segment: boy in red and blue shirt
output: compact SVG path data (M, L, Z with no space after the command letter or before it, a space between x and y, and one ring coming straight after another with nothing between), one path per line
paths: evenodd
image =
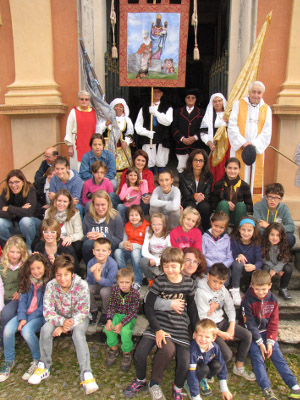
M270 381L265 366L265 359L270 358L281 376L286 385L290 388L291 392L288 399L300 399L300 388L295 377L292 373L280 350L277 339L279 319L279 313L278 300L270 290L272 286L270 274L264 270L258 270L253 272L251 280L251 286L247 291L241 303L242 309L242 320L243 324L252 334L252 341L249 352L252 362L253 368L257 381L263 392L265 399L270 400L278 400L272 390Z

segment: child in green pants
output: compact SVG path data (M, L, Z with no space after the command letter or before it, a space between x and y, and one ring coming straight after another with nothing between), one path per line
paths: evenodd
M128 268L121 268L117 274L117 286L113 288L111 295L107 312L107 320L104 331L107 337L107 344L110 348L107 356L106 363L107 366L111 366L115 364L119 354L118 347L118 334L120 334L122 343L121 348L123 352L123 358L120 367L121 371L128 371L131 366L131 352L133 348L132 336L134 327L136 323L136 318L139 306L139 292L132 287L134 280L134 273L132 269Z

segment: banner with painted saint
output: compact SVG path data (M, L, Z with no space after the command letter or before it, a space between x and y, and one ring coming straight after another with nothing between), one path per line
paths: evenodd
M188 34L189 0L182 0L180 4L172 4L170 0L163 0L158 4L150 4L145 0L140 0L138 4L128 4L128 0L120 0L120 86L150 86L181 87L185 87L186 50Z

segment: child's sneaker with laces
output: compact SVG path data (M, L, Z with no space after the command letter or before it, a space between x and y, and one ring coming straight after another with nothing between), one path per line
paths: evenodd
M38 366L38 360L33 360L30 364L30 366L24 374L23 373L22 379L26 381L28 381L28 380L33 373L34 373Z
M135 282L132 284L132 287L138 291L139 293L141 289L141 285L139 283Z
M48 378L50 375L50 370L46 368L45 369L45 365L43 362L39 362L37 367L33 374L32 374L28 380L28 383L35 385L40 384L40 382L44 379Z
M290 389L291 391L288 397L288 399L300 399L300 389L294 389L296 390Z
M3 382L8 379L11 370L15 364L14 361L5 361L0 370L0 382Z
M243 366L245 367L238 369L235 364L233 368L233 373L238 376L240 376L244 378L249 381L256 381L256 378L254 373L246 368L247 367Z
M229 291L233 300L234 305L236 306L240 306L241 304L241 300L240 289L238 288L231 288L233 289L229 289Z
M156 384L152 385L151 388L149 384L149 390L150 396L152 400L166 400L165 396L164 395L161 390L160 386Z
M265 398L267 400L279 400L275 395L272 389L270 387L263 390L264 399Z
M175 400L183 400L183 398L184 398L182 393L182 389L178 391L175 387L175 384L172 389L172 399Z
M199 383L200 390L200 394L203 396L207 396L211 395L212 391L210 387L207 382L207 379L202 379Z
M129 398L142 391L146 390L147 386L147 384L146 380L142 381L138 380L139 379L134 379L130 385L123 390L123 394L124 396Z
M90 372L85 372L84 375L84 381L83 381L79 384L82 385L85 391L85 394L88 395L98 390L99 388L92 373Z

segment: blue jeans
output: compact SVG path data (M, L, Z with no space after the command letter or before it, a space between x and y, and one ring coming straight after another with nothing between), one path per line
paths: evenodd
M256 378L258 384L262 390L271 387L270 381L266 371L265 362L261 354L260 347L253 341L252 341L249 352L252 362L253 370L255 374ZM297 384L297 380L289 368L287 363L284 358L279 347L278 340L273 347L273 352L271 358L274 365L285 383L290 389ZM261 335L265 345L266 345L266 332L261 334Z
M117 205L117 211L119 212L122 219L125 225L126 221L126 217L127 211L129 207L127 207L122 203Z
M31 251L31 245L36 235L37 231L39 231L41 220L35 217L24 217L18 222L13 223L11 219L0 218L0 238L6 242L9 238L11 236L15 234L21 234L25 237L27 249Z
M86 340L86 331L89 325L89 319L87 316L82 322L75 326L72 330L72 338L75 348L78 362L80 369L80 375L81 381L84 381L84 372L92 372L90 364L90 354L88 346ZM57 327L48 322L46 322L43 326L41 330L40 337L40 348L41 356L40 361L45 364L45 368L50 369L52 364L53 335L53 333L56 328ZM63 372L67 375L67 370Z
M75 207L75 208L79 210L81 218L81 221L83 221L85 210L84 206L78 203Z
M24 339L28 345L30 349L32 356L33 360L40 360L39 340L35 333L39 332L44 323L44 317L39 317L33 319L25 324L22 329L21 333ZM13 361L15 358L15 335L17 331L19 323L17 315L6 324L4 330L3 341L4 347L4 351L5 361Z
M18 300L13 300L11 301L5 302L5 305L1 312L0 323L0 345L2 348L3 344L3 335L4 329L6 325L12 318L16 316L19 302Z
M113 190L115 193L118 189L119 184L117 179L113 178L115 179L110 179L111 182L113 186Z
M117 194L113 192L112 192L108 194L110 195L109 196L111 200L113 207L113 208L117 210L117 208L118 204L122 203L122 202Z
M119 269L127 267L126 266L126 262L129 258L131 260L134 272L135 278L135 282L139 284L140 286L142 283L142 271L139 265L141 258L142 258L140 249L136 249L132 251L127 250L123 249L116 249L114 253L114 257L118 265Z

